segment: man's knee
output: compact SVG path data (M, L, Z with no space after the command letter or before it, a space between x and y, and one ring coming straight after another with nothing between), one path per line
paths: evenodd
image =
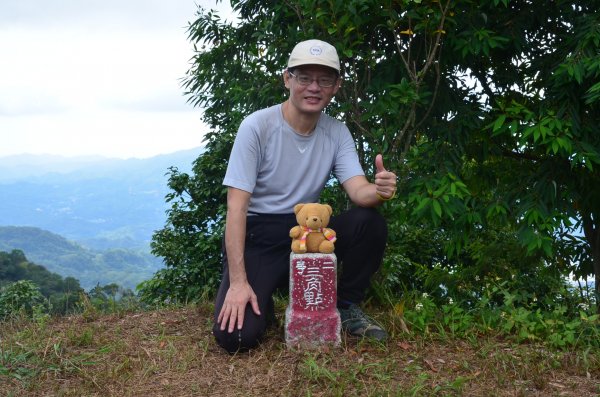
M213 328L213 334L218 345L227 351L228 353L233 354L239 352L244 352L257 347L260 343L265 332L264 327L251 327L245 326L240 330L236 329L230 334L227 329L221 330L218 324L215 324Z
M385 219L376 209L372 208L357 207L353 209L352 219L359 224L366 228L368 234L385 240L387 237L387 223Z

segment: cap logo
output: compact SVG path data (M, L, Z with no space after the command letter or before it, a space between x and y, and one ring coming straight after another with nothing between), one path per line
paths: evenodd
M318 46L314 46L310 48L310 51L311 55L318 56L322 54L322 48Z

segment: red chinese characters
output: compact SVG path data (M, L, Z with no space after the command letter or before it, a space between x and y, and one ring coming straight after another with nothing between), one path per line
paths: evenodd
M337 308L337 257L333 254L324 254L311 253L307 254L290 254L290 302L286 312L286 323L285 334L288 347L297 347L314 348L326 344L340 345L340 317Z

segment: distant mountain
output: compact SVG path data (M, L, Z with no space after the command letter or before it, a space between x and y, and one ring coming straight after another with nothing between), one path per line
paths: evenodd
M177 166L186 171L191 169L191 162L197 158L202 152L203 148L196 148L142 159L133 158L127 159L108 158L99 156L68 157L52 155L40 155L24 154L0 157L0 183L7 183L25 180L39 181L50 176L54 180L67 176L69 180L102 177L113 177L115 171L127 171L135 174L154 175L155 170L164 171L159 176L171 166Z
M52 155L42 155L23 154L0 157L0 183L12 182L30 178L42 176L50 173L61 174L65 174L80 170L83 168L112 160L99 156L77 157L67 157Z
M144 159L111 159L95 157L68 158L55 156L41 156L25 155L0 157L0 226L27 226L40 228L60 235L92 249L125 248L149 252L149 244L154 231L163 227L166 217L165 195L169 192L167 171L173 166L184 172L190 172L194 160L203 152L200 148Z
M88 249L59 235L35 227L19 227L9 226L0 228L0 251L10 252L14 250L21 250L29 260L46 268L50 271L65 277L70 276L79 280L81 285L84 289L89 290L99 283L101 285L116 283L126 288L134 289L137 284L150 278L162 265L161 260L147 253L121 248L101 251Z

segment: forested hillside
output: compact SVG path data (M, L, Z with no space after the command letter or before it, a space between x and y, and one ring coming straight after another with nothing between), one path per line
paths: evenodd
M5 288L19 281L26 280L31 281L35 286L39 288L39 292L46 300L45 304L49 306L49 312L64 314L73 310L80 299L83 291L78 280L72 277L68 277L64 278L57 274L49 271L44 267L31 262L26 257L22 251L16 250L10 252L3 252L0 249L0 292L3 292ZM1 312L7 308L0 308Z
M116 283L125 288L134 289L138 283L150 278L161 266L161 260L148 253L120 248L115 248L107 250L94 250L86 248L59 235L38 228L9 226L0 228L0 251L10 252L14 250L21 250L29 260L45 267L49 270L64 277L73 277L79 280L84 289L89 290L98 284L102 285Z

